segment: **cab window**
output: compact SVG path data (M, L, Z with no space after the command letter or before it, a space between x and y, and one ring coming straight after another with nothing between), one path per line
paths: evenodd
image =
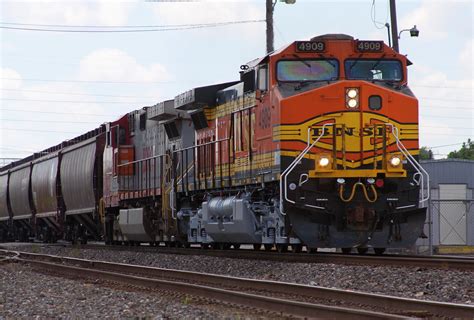
M383 80L400 81L403 77L401 62L396 60L387 60L375 59L371 60L367 59L348 59L344 63L346 79L355 80L370 80L368 81L378 80L385 81Z
M334 59L322 59L318 60L304 59L299 59L297 60L281 60L277 62L277 80L285 82L323 81L338 80L338 70L339 68L338 61Z

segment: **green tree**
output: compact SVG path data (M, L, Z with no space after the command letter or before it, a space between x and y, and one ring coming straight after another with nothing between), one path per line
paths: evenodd
M467 142L463 142L462 146L459 150L450 152L448 155L448 158L453 159L467 159L474 160L474 142L470 139L468 139Z
M419 157L420 160L432 160L433 158L433 154L431 150L428 147L424 146L420 148Z

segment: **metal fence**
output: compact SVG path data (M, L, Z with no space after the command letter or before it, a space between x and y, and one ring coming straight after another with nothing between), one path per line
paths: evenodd
M429 253L433 253L433 246L454 245L464 246L469 245L474 245L474 199L453 199L447 200L431 199L428 204L428 217L427 221L428 229L428 247Z

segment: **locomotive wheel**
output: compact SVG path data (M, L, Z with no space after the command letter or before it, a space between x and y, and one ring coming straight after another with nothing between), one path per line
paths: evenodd
M318 249L319 248L307 248L307 252L311 254L317 253Z
M233 244L233 249L238 250L239 249L241 245L239 244Z
M273 244L264 244L264 250L267 251L271 251L273 248Z
M276 247L278 252L280 253L287 252L288 250L288 245L284 244L277 244Z
M253 244L253 248L255 251L259 251L261 248L261 244Z
M385 252L386 248L374 248L374 251L376 255L381 255Z
M341 248L342 253L345 254L350 254L352 250L352 248L350 247L346 248Z
M302 247L304 247L300 244L295 244L291 246L293 254L294 253L298 253L302 252Z
M188 242L184 242L182 245L183 248L190 248L191 246L192 245Z
M361 247L357 248L358 253L362 255L367 253L368 252L368 248L364 247Z

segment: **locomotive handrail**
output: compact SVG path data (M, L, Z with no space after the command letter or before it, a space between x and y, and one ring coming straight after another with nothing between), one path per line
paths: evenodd
M286 214L283 208L283 199L289 202L294 204L295 202L287 197L287 182L286 177L292 172L296 166L304 156L308 153L311 148L315 146L318 141L322 138L325 132L325 127L335 125L335 123L327 123L322 126L321 133L317 139L310 145L310 128L308 128L308 139L306 147L282 173L280 179L280 213L285 216ZM284 189L282 185L282 184L284 184Z
M206 143L195 145L188 147L180 149L178 149L171 152L176 153L183 151L189 150L195 148L200 147L217 143L230 140L230 138L226 138L218 140L208 142Z
M420 177L419 183L421 190L421 198L418 202L423 203L429 199L430 195L430 184L429 175L425 169L420 164L409 152L400 140L397 127L390 123L385 123L385 125L392 128L391 132L396 141L397 147L407 160L416 170ZM305 148L282 173L280 179L280 211L282 215L287 215L283 208L284 200L294 204L295 202L287 197L287 178L301 160L316 144L321 139L325 132L325 127L336 125L333 123L325 123L322 128L321 133L317 139L310 145L310 128L308 128L308 138L307 145ZM425 182L427 191L425 193Z
M159 154L161 155L157 155L146 158L141 159L132 161L125 163L116 165L118 166L116 167L120 167L129 165L137 163L154 159L165 156L168 156L170 159L170 155L168 154Z
M420 176L419 184L421 189L421 200L419 200L419 203L423 203L428 200L429 200L430 196L430 180L429 175L425 169L421 165L409 152L400 140L398 134L398 128L390 123L384 124L392 128L391 132L396 140L397 146L400 151L405 156L408 161L415 169ZM426 188L427 190L425 198L425 187L424 174L426 177Z

